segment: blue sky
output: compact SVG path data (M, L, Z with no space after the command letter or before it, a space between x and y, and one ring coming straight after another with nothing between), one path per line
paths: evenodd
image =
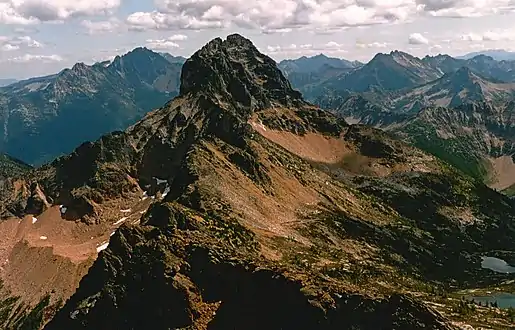
M139 46L146 46L157 51L165 51L175 55L189 56L212 38L238 32L253 40L259 49L277 60L321 53L353 60L367 61L376 53L398 49L420 56L442 53L457 55L484 49L502 48L511 50L515 44L515 0L154 0L0 0L0 78L24 78L57 72L78 62L91 63L111 58Z

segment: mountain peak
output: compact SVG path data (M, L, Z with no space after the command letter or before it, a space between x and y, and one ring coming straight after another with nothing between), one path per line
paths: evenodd
M76 73L78 74L82 74L88 70L90 68L85 63L81 62L79 63L74 64L71 70Z
M144 83L150 86L154 86L159 90L165 91L170 89L166 86L157 86L156 83L160 84L160 81L155 81L156 77L172 69L172 62L171 62L161 55L145 47L138 47L127 53L122 56L117 56L108 67L112 72L116 72L135 84L139 84Z
M469 60L474 61L479 61L486 62L484 61L491 62L496 61L492 56L484 54L480 54L476 56L475 56Z
M390 52L390 55L395 56L401 56L410 57L414 57L414 56L408 53L398 50L394 50Z
M439 53L439 54L433 56L431 55L427 55L423 58L426 59L447 59L452 58L451 56L447 54L443 54Z
M126 60L131 60L143 58L150 58L159 56L162 57L162 56L155 52L145 47L138 47L134 49L121 56L117 56L114 61Z
M264 108L274 103L278 103L287 106L294 104L303 103L300 93L293 90L290 84L277 67L274 60L258 51L251 41L237 34L231 34L224 40L217 38L212 40L188 59L182 69L180 94L183 95L194 92L203 94L211 98L215 97L233 101L243 106L253 108Z
M230 45L241 46L250 47L254 47L252 41L238 34L230 34L232 35L228 35L225 42L226 43Z
M461 66L455 73L451 74L454 80L464 81L467 80L475 80L480 77L478 77L468 66Z

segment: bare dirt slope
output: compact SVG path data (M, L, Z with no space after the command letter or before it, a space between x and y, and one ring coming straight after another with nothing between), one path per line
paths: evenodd
M136 201L126 200L113 200L102 206L105 210L104 214L111 217L95 224L89 224L81 220L73 221L66 219L67 207L63 205L57 205L51 206L42 213L37 215L28 214L21 218L11 217L0 222L0 279L2 283L2 294L21 298L19 306L35 306L49 294L50 298L49 304L54 304L66 301L76 290L80 281L87 273L97 256L99 252L107 248L110 238L120 226L137 224L156 197L140 191L140 196Z
M515 164L513 160L512 156L503 156L496 158L489 158L493 168L492 171L492 180L489 185L493 188L499 190L503 190L512 186L515 185Z

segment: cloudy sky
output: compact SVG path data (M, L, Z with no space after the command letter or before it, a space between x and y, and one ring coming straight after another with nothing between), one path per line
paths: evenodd
M376 52L388 52L395 49L406 51L418 56L442 53L458 55L477 50L501 48L512 50L515 46L515 0L0 0L0 78L23 78L57 72L78 62L92 63L124 53L138 46L146 46L157 51L165 51L175 55L188 56L212 38L238 32L253 40L259 49L277 60L321 53L353 60L368 61Z

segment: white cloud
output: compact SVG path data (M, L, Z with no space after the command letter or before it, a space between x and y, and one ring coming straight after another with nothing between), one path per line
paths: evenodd
M29 36L23 36L19 37L16 37L10 41L18 45L22 45L26 46L30 48L43 48L44 46L43 44L33 39Z
M295 44L289 44L291 45L279 46L280 45L270 46L272 45L267 46L267 48L268 52L273 53L283 52L294 51L298 49L299 47ZM301 49L311 49L313 45L309 45L309 47L306 45L303 46L305 47Z
M503 13L515 10L515 0L273 0L155 0L156 10L146 12L140 11L130 14L126 20L131 29L136 31L190 29L196 30L235 27L258 30L266 34L287 33L300 28L321 33L353 27L367 26L386 23L411 21L421 16L472 17Z
M278 45L271 45L267 46L266 51L268 54L279 55L291 56L298 55L313 55L321 53L330 54L343 54L348 52L345 49L346 46L333 41L327 43L322 45L304 44L299 45L295 44L291 44L282 46Z
M432 16L455 17L477 17L508 12L515 10L515 2L512 0L416 0L416 2L422 10Z
M385 42L373 42L369 43L357 42L356 45L356 47L364 49L369 48L387 48L389 44Z
M3 51L15 51L21 49L22 47L33 48L43 48L44 46L43 44L33 39L29 36L19 36L15 37L11 36L0 36L0 49Z
M164 39L147 39L146 42L147 47L152 49L159 50L167 50L180 47L176 42L179 41L183 41L187 40L188 36L180 34L176 34Z
M20 47L16 45L13 45L9 43L4 43L0 48L3 51L12 51L19 50Z
M338 43L333 41L331 41L325 44L326 49L327 48L334 48L338 49L342 47L343 46Z
M25 26L21 26L13 29L14 33L19 34L25 35L30 34L34 34L39 32L39 30L35 27L33 26L29 27Z
M429 44L429 40L421 34L419 33L413 33L409 35L408 39L408 43L414 45L425 45Z
M38 22L57 21L64 20L72 17L100 15L108 14L120 6L120 0L75 0L71 1L67 0L2 0L0 3L0 22L4 24L33 24Z
M0 2L0 24L12 24L27 25L36 23L38 21L34 18L27 18L23 17L20 13L15 10L10 3L6 2Z
M158 10L151 12L137 12L128 16L127 23L135 30L146 30L151 29L158 30L222 28L232 26L261 30L265 33L287 33L294 29L305 28L316 29L341 28L384 23L407 19L412 14L416 8L412 0L393 0L389 1L369 0L319 1L315 0L266 0L260 1L238 0L156 0Z
M107 33L112 32L118 28L119 26L120 28L120 23L118 19L114 18L113 19L106 21L99 21L83 20L80 24L87 29L89 35Z
M469 33L461 35L460 38L461 40L473 42L492 41L515 41L515 33L512 31L506 30L504 31L488 31L480 33Z
M261 31L265 34L282 34L291 32L294 30L291 28L281 28L273 29L275 28L267 29L266 28Z
M189 38L185 35L180 34L176 34L174 35L173 35L167 38L168 41L184 41L188 39Z
M187 29L197 30L215 28L221 28L229 26L224 24L224 22L216 21L200 20L194 17L187 16L184 14L177 14L179 16L169 15L155 11L153 12L137 12L130 15L127 19L127 23L130 29L135 31L158 30L164 30Z
M52 62L60 62L64 60L61 56L57 55L43 55L23 54L25 55L9 58L8 61L11 62L18 63L39 62L49 63Z
M149 48L156 50L166 50L176 48L180 47L179 46L179 44L175 43L175 42L164 39L152 40L154 39L148 39L146 42L146 46Z
M268 52L272 53L276 53L281 51L281 46L269 46L271 45L267 46L267 48Z
M482 41L483 39L481 35L474 33L469 33L461 36L461 39L465 41Z

